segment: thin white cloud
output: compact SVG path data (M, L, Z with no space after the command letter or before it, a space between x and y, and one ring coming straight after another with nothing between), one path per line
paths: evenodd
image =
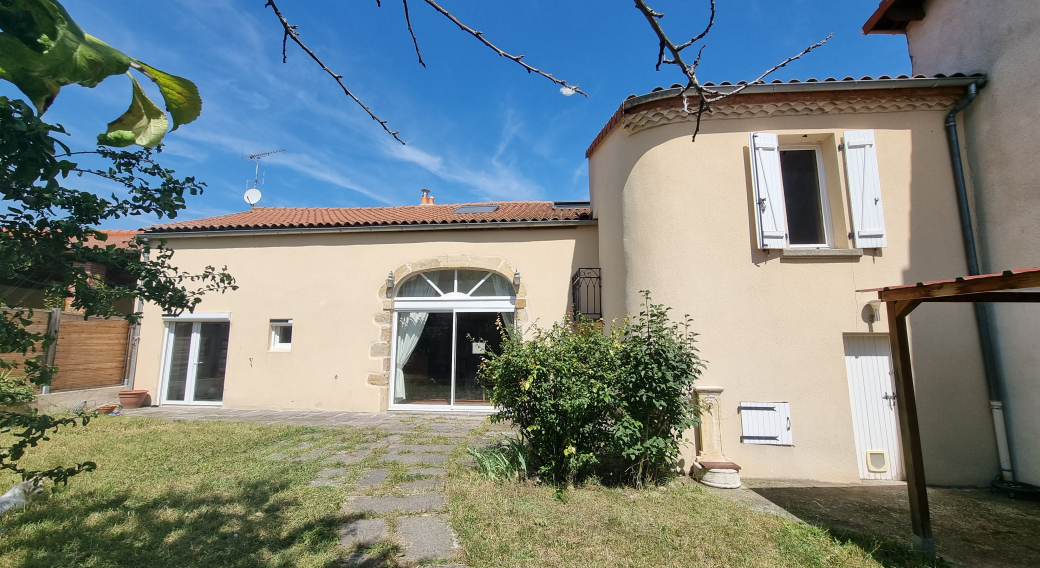
M312 178L360 193L373 200L387 204L394 203L384 195L366 188L329 166L327 161L322 161L310 156L293 153L291 154L276 154L266 159L271 163L281 165Z
M459 183L472 187L478 198L496 200L521 200L537 198L542 192L542 187L527 178L512 165L503 163L499 160L491 159L485 167L469 167L422 150L413 145L403 146L386 142L384 146L388 154L397 159L415 164L445 180Z

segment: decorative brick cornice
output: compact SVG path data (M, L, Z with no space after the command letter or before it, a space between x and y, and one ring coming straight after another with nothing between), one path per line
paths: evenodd
M963 88L939 89L869 90L842 92L799 93L795 96L781 96L770 94L735 96L715 104L713 114L705 114L701 121L784 116L802 116L927 111L944 111L950 109L963 95ZM658 101L630 110L620 122L627 133L631 134L659 126L695 121L697 114L685 112L680 97Z

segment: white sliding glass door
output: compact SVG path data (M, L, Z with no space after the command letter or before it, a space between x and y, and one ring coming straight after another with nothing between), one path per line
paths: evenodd
M166 327L162 386L160 396L160 404L170 404L221 405L223 395L230 325L228 321L168 321Z
M391 410L483 410L492 408L487 389L478 376L479 366L488 353L498 352L501 341L500 319L507 330L513 327L515 308L515 296L512 284L501 275L483 271L463 270L446 270L420 274L405 281L399 286L395 304L391 365Z

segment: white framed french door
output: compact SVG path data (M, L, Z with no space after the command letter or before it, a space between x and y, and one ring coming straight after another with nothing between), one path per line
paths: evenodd
M218 406L222 404L230 327L230 323L226 318L202 316L198 319L164 318L165 323L159 403L175 405L203 405Z

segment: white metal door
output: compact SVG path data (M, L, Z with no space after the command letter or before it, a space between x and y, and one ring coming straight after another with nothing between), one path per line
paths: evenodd
M853 420L857 459L861 479L890 480L901 480L905 478L903 466L889 339L888 335L845 335L844 340L847 372Z

